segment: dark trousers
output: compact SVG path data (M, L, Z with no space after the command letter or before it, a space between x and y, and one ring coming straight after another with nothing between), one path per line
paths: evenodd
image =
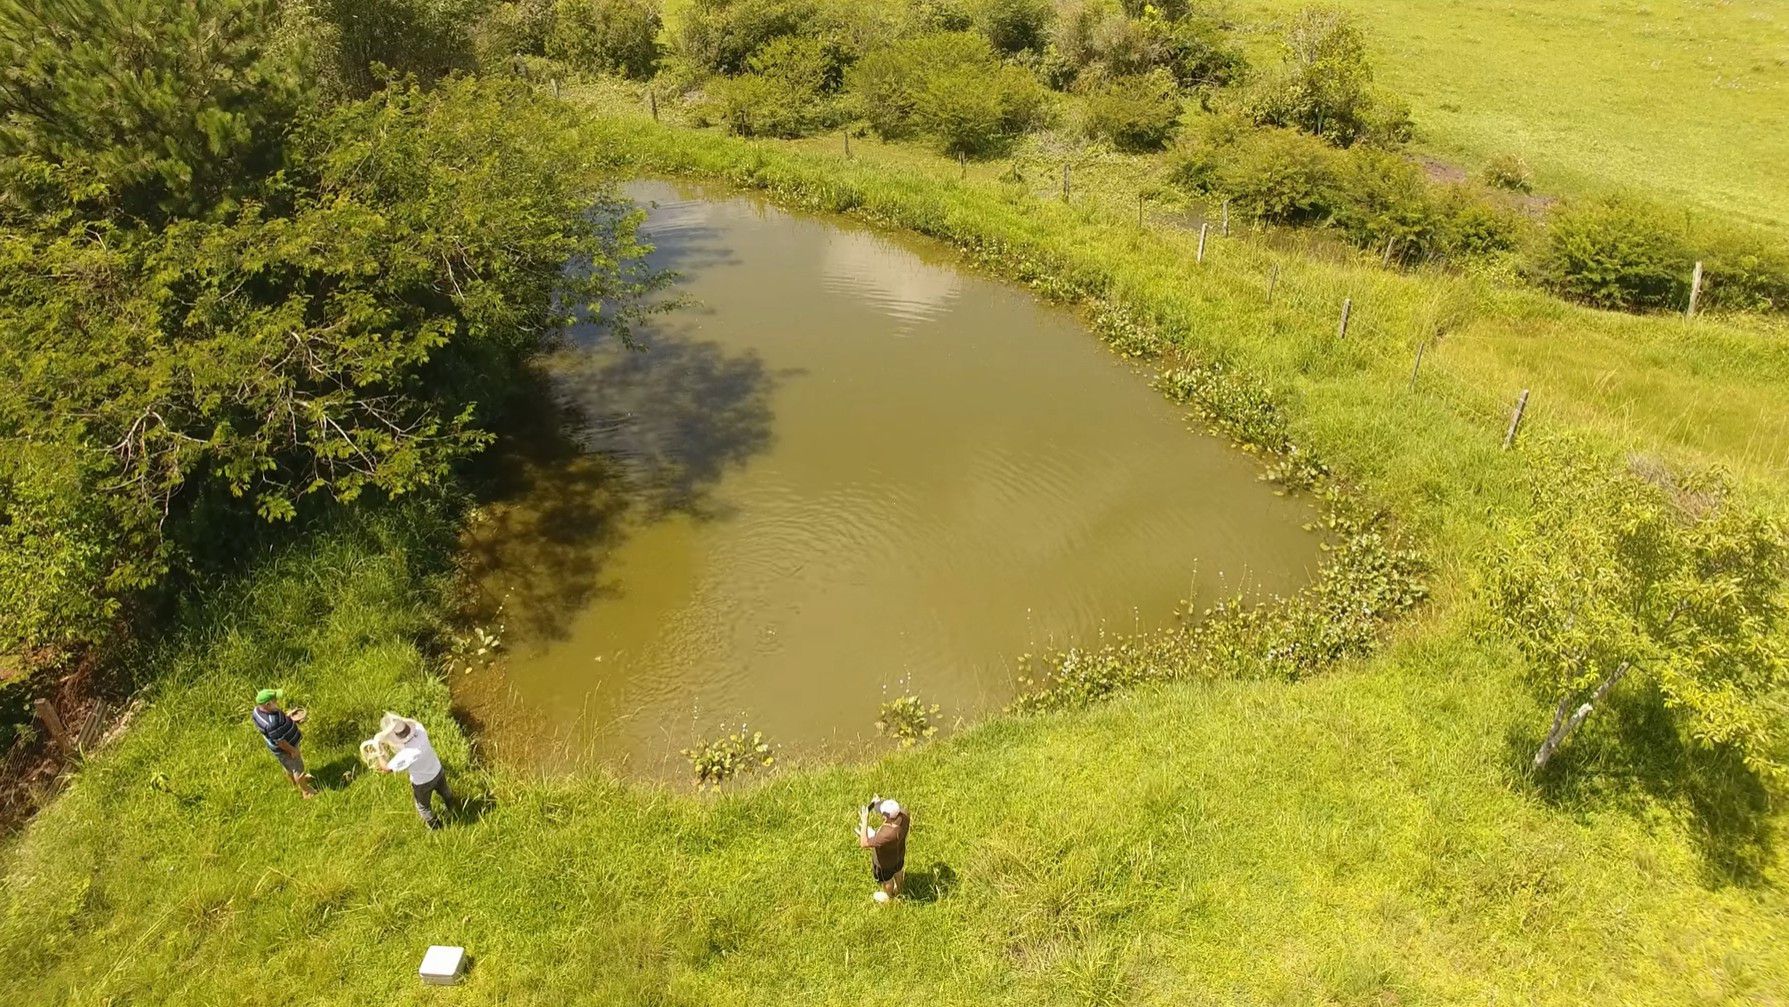
M433 779L423 784L412 783L413 798L417 810L423 822L431 828L438 827L440 823L432 811L432 795L438 793L442 799L444 808L450 809L453 801L446 779L447 774L445 768Z

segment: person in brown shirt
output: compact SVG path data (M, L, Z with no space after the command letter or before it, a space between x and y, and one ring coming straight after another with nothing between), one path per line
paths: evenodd
M875 901L885 904L897 895L904 882L904 864L906 845L912 817L898 802L877 796L860 813L860 821L857 833L860 848L870 849L872 856L872 874L879 887L873 894ZM882 817L881 825L872 832L867 823L872 810Z

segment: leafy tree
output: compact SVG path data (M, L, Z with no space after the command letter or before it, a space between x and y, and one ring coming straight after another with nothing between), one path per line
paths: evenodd
M1048 41L1050 24L1055 14L1054 6L1047 0L974 0L973 15L975 23L997 51L1007 54L1042 50Z
M547 44L548 54L579 70L600 73L615 73L636 79L651 78L658 59L657 36L660 28L658 12L642 0L558 0L552 31Z
M1182 110L1178 89L1172 76L1161 69L1150 73L1109 78L1100 77L1084 88L1085 96L1084 113L1086 130L1090 135L1110 141L1118 149L1130 151L1159 150L1171 139L1177 127Z
M1784 770L1777 760L1789 674L1789 593L1789 543L1776 519L1743 508L1719 472L1677 478L1661 471L1612 474L1582 450L1568 448L1565 461L1536 477L1532 513L1509 522L1486 588L1501 628L1527 654L1537 687L1555 706L1550 727L1531 761L1537 772L1622 682L1643 675L1681 732L1700 746L1734 750L1755 774L1780 779Z
M103 54L136 38L144 1L100 7L114 22L72 4L48 9L61 23L8 6L0 35L15 56L0 105L10 157L0 195L0 574L17 575L0 598L1 649L91 633L121 592L147 585L175 558L172 542L202 538L217 515L249 509L266 519L292 518L308 501L402 494L431 486L490 438L488 422L525 358L545 346L575 313L623 326L652 280L639 269L631 217L591 182L593 167L567 112L515 82L452 80L431 91L403 82L327 115L281 119L294 108L309 109L298 70L276 71L273 22L236 0L159 0L172 30L189 33L202 58L162 45L124 85ZM105 128L100 120L113 108L151 133ZM97 124L83 138L56 116ZM173 71L195 61L190 78Z
M245 194L245 183L280 169L284 152L281 138L301 104L296 52L266 44L271 0L211 0L180 4L171 0L0 0L0 223L70 212L107 220L155 222L203 214Z
M521 2L504 2L493 5L477 23L472 33L472 44L478 66L487 69L504 67L517 57L545 55L549 38L554 28L557 4L552 0L521 0Z

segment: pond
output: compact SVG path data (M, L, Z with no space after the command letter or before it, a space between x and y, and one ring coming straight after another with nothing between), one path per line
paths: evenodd
M838 219L787 213L758 198L681 184L636 182L626 192L650 210L643 229L690 304L640 331L640 351L590 339L554 356L541 430L508 438L502 491L467 533L467 559L493 624L502 624L501 660L454 677L459 699L498 758L558 771L601 762L629 775L670 779L688 772L679 750L747 723L768 735L784 758L820 759L875 750L878 707L908 692L941 706L944 729L1000 708L1016 694L1018 656L1170 623L1181 600L1203 605L1236 592L1289 593L1312 578L1320 554L1309 500L1276 494L1253 459L1200 431L1069 313L1022 289L963 270L948 249Z

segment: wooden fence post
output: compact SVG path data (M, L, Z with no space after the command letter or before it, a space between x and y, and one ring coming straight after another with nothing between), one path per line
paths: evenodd
M1426 340L1419 343L1415 358L1415 362L1410 376L1409 385L1410 390L1414 390L1416 384L1426 345Z
M1141 230L1145 225L1145 219L1144 215L1145 205L1145 195L1139 191L1138 198L1138 225Z
M660 121L660 117L656 101L656 93L655 89L649 88L648 93L650 113L655 124Z
M1266 301L1268 307L1272 305L1276 287L1280 274L1280 267L1276 262L1271 269L1267 290Z
M1396 239L1395 236L1388 238L1382 258L1382 267L1389 267L1391 262L1392 254L1395 244Z
M1529 398L1529 389L1522 389L1510 421L1503 443L1503 448L1507 450L1513 447L1517 436L1518 430L1524 415L1526 404Z
M1340 319L1338 329L1338 340L1344 339L1346 335L1351 313L1351 307L1352 303L1351 298L1345 298L1341 310Z
M1070 197L1070 168L1069 164L1065 162L1062 167L1061 188L1061 198L1065 203L1069 201Z
M1221 218L1221 234L1227 238L1230 232L1229 213L1230 200L1227 197L1222 203Z
M843 132L844 148L844 156L849 160L852 156L850 146L850 138L848 129Z
M58 713L52 703L48 699L39 698L34 701L34 706L37 717L44 726L47 732L65 755L72 754L74 746Z
M1691 289L1685 315L1686 319L1694 316L1698 305L1700 290L1704 277L1703 261L1697 260L1694 266Z
M1202 222L1200 227L1196 258L1196 264L1202 264L1204 259L1207 239L1208 226L1208 222Z

